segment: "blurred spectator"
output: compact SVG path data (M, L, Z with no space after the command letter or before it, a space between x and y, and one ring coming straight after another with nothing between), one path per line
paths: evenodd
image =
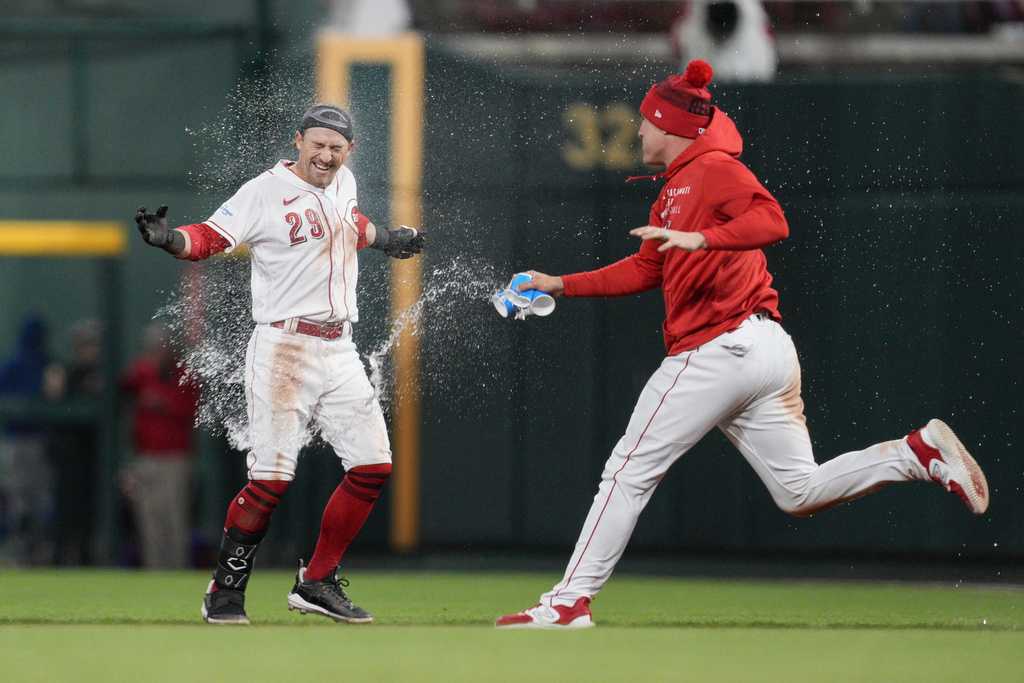
M330 0L328 22L329 28L353 35L373 37L391 36L409 30L412 18L407 0Z
M713 67L715 80L719 82L771 81L774 77L777 65L777 56L768 18L760 1L753 0L716 1L692 0L686 4L684 12L672 27L671 35L683 67L692 59L699 58L708 61Z
M43 427L33 421L10 420L5 423L0 448L0 556L18 563L36 564L48 561L52 555L52 514L53 508L52 471L46 458L46 436ZM44 381L50 361L47 350L47 329L41 317L29 316L23 321L13 356L0 366L0 397L7 399L39 399L43 397Z
M98 437L96 424L64 425L54 434L51 444L51 457L57 474L56 495L56 563L66 565L90 564L91 560L95 513L94 489L97 481ZM73 325L71 331L71 358L51 382L53 399L98 404L102 399L104 384L101 363L103 338L100 323L93 319L83 319Z
M152 569L172 569L188 567L190 528L189 520L192 459L192 441L198 394L193 385L182 381L183 373L168 346L168 333L162 325L152 324L145 330L142 355L135 360L122 378L122 391L134 398L133 419L133 437L135 458L122 472L122 487L134 510L137 529L141 539L143 566Z

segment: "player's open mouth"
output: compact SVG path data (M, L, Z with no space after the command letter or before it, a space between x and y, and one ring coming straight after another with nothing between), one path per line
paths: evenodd
M312 162L312 165L318 170L324 172L328 172L331 168L331 166L322 164L317 162Z

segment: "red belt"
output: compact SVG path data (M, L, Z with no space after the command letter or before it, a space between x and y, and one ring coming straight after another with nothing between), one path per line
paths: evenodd
M346 321L335 322L331 323L319 323L300 319L294 322L294 328L290 320L278 321L269 324L273 327L293 331L298 333L330 340L336 339L343 336L346 330Z

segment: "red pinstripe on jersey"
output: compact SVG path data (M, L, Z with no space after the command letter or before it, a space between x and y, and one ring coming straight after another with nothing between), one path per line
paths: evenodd
M562 583L562 588L555 592L549 601L549 605L554 605L554 601L565 587L568 587L588 550L604 515L606 509L618 484L618 476L629 463L631 458L639 447L651 425L661 409L667 396L675 387L680 377L688 366L691 354L687 356L683 366L676 375L671 386L662 396L659 402L633 447L626 456L622 464L612 477L613 482L603 506L580 555L568 576Z

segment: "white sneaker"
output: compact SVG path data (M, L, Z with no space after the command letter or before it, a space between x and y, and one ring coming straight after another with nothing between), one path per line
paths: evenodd
M496 627L506 629L578 629L589 628L595 625L589 608L590 598L586 597L581 597L571 606L556 605L552 606L538 605L520 612L499 617L495 623Z
M989 506L989 490L986 478L980 467L948 425L939 419L933 419L921 430L927 437L927 442L916 433L910 435L907 441L932 480L940 484L948 491L956 494L974 514L983 514ZM928 442L935 444L934 449Z

